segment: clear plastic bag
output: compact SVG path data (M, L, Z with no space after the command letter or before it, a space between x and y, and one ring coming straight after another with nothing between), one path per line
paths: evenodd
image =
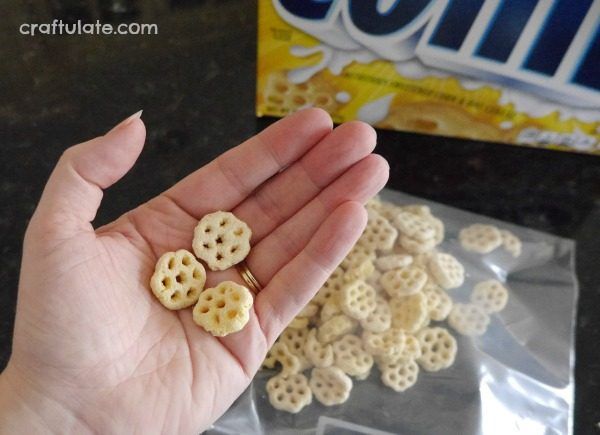
M386 433L417 434L528 434L572 434L572 426L575 310L577 305L578 289L574 268L575 245L573 241L463 211L396 192L387 190L382 193L382 199L399 204L428 204L434 215L443 221L446 227L446 238L439 250L451 253L464 264L467 274L464 286L449 292L455 301L467 301L474 283L493 278L505 283L511 294L505 310L492 316L488 330L483 336L474 338L464 337L451 330L458 343L457 361L448 369L433 373L421 372L415 386L402 393L396 393L382 384L375 369L367 380L355 382L349 400L340 406L324 407L315 400L296 415L275 410L269 403L265 388L266 381L274 375L274 371L259 371L249 388L207 433L212 434L381 434ZM474 223L490 223L513 232L523 241L522 254L516 259L500 248L486 255L467 252L460 245L457 236L460 229Z

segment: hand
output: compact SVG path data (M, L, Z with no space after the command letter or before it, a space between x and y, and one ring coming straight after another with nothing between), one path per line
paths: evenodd
M117 181L131 168L142 149L145 137L144 123L134 115L105 135L66 150L50 178L25 236L12 357L0 380L0 426L13 433L38 431L120 433L198 433L217 419L246 388L273 342L287 324L311 298L361 234L367 217L362 204L382 188L389 174L386 161L372 153L376 139L373 129L362 123L352 121L333 130L329 116L319 109L306 109L280 121L196 171L160 195L96 231L91 224L102 199L102 191ZM199 218L214 210L228 210L249 224L253 233L247 265L265 289L256 297L249 321L241 332L217 339L192 322L192 310L169 311L155 299L148 287L158 257L167 251L190 247L194 228ZM227 279L244 283L235 269L208 273L207 288Z

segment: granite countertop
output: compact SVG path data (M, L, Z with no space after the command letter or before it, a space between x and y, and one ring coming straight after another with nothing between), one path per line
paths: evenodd
M5 0L0 25L0 133L3 151L0 163L0 251L3 259L0 278L4 285L0 297L0 368L9 358L22 239L25 227L54 163L67 146L102 133L124 117L142 108L148 131L147 144L137 165L122 181L108 190L95 223L102 224L158 193L182 177L271 122L254 116L256 14L254 2L235 0L31 0L24 2ZM381 131L377 150L391 162L390 188L576 240L580 296L577 337L575 433L593 433L600 416L596 401L600 394L600 316L597 312L600 296L600 158L581 155L395 132ZM21 36L18 31L20 23L51 22L52 18L100 18L106 22L128 19L159 25L159 36Z

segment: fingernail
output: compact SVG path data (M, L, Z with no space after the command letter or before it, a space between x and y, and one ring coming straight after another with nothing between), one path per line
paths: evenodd
M114 128L110 130L113 131L119 128L124 127L130 124L135 120L141 118L143 111L144 110L139 110L139 111L130 116L114 127Z
M140 119L142 115L143 111L144 110L139 110L139 111L132 115L124 121L124 123L125 125L130 124L133 120Z

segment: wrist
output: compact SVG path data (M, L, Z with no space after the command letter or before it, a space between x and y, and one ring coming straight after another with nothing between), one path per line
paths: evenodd
M10 365L0 374L0 434L25 433L87 433L91 430L79 420L74 413L49 394L44 393L33 387L32 383L24 376L23 376Z

